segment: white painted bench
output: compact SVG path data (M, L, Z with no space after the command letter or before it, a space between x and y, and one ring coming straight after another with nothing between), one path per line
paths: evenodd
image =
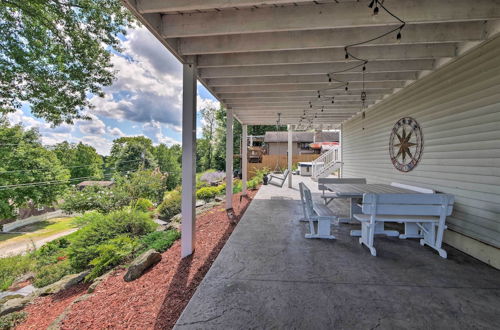
M302 181L299 185L302 205L305 219L309 222L309 234L305 234L305 238L314 238L335 239L335 236L331 235L331 227L332 221L336 220L337 218L333 212L325 205L314 203L312 199L311 191ZM315 227L315 223L317 223L317 230Z
M270 174L269 177L269 183L277 186L282 187L287 178L289 174L289 170L287 168L282 175L280 174ZM278 181L278 183L272 182L273 178L276 181Z
M447 216L451 215L454 201L454 196L446 194L376 194L368 193L363 195L362 214L355 214L354 217L361 222L362 227L359 242L365 245L369 248L372 255L376 257L376 250L374 246L375 227L377 223L383 222L415 223L423 233L423 237L420 241L420 245L428 245L437 251L441 257L446 258L448 253L442 248L443 233L446 228L445 222Z
M321 198L322 198L327 206L333 199L339 198L335 192L328 192L327 184L366 184L366 178L318 178L318 187L322 192Z
M423 232L418 225L419 224L408 222L404 222L404 234L400 234L399 237L400 239L413 238L424 238ZM396 182L393 182L389 185L396 187L413 191L426 194L434 194L435 192L434 190L426 188L410 185L400 183Z

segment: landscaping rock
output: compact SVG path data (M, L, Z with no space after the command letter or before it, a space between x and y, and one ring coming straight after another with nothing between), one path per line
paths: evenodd
M1 316L14 312L22 310L31 300L28 296L23 298L19 298L11 299L5 302L0 308L0 316Z
M8 301L14 299L23 298L24 296L24 295L13 293L12 294L4 296L0 299L0 305L2 305Z
M127 272L124 276L124 280L128 282L132 281L138 278L142 275L144 271L161 260L162 257L160 253L159 253L153 249L150 249L135 259L129 267Z
M220 196L216 196L215 199L216 202L220 202L224 201L224 198Z
M85 271L78 274L73 274L67 275L60 280L54 283L42 288L37 291L38 295L43 296L59 293L62 290L67 289L83 281L83 280L89 273L89 271Z
M89 287L87 291L87 293L93 293L98 285L108 277L116 270L112 269L106 273L96 278Z
M196 203L196 208L200 207L206 204L206 202L202 200L197 200Z

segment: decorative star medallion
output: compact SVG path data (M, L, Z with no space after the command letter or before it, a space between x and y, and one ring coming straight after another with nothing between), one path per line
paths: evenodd
M389 150L391 160L395 168L403 172L409 172L417 165L421 157L423 149L423 138L422 131L419 124L412 117L406 117L399 120L394 126L391 132Z

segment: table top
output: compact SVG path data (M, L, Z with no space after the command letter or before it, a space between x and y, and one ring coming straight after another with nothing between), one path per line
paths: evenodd
M407 193L418 193L418 192L389 185L385 184L325 184L324 186L328 189L334 192L340 196L347 196L362 197L364 193L388 194L392 193L396 194Z

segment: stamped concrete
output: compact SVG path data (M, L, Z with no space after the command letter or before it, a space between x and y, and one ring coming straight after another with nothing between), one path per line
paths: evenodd
M177 322L175 329L402 329L498 329L500 322L500 271L445 245L449 258L443 260L430 248L420 246L417 240L400 240L396 238L377 237L376 244L378 257L374 257L348 232L357 226L343 224L333 229L337 240L309 240L304 238L306 224L298 221L302 216L298 186L299 180L304 180L313 192L314 198L320 200L317 185L308 179L294 176L294 189L263 186L260 190ZM342 214L347 214L347 203L337 202L332 208Z

